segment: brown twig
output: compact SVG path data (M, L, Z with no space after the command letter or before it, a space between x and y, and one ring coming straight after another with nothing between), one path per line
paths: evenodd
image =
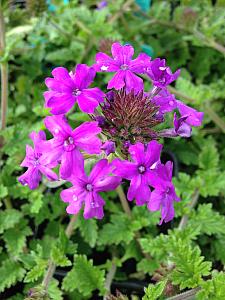
M125 2L119 11L115 14L109 19L108 24L112 24L113 23L124 14L124 10L125 12L129 7L130 5L134 3L134 0L129 0Z
M118 187L117 187L116 191L118 194L121 204L123 208L123 209L128 216L131 217L131 210L130 208L127 200L121 185Z

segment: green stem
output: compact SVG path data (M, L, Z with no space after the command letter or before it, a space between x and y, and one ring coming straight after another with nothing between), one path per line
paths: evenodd
M42 282L42 285L45 291L47 292L49 284L54 274L56 267L56 266L52 259L50 259L49 262L47 271ZM73 217L71 218L69 223L65 231L66 236L69 238L70 238L73 232L74 228L74 223L76 222L78 215L73 215Z
M189 300L194 299L196 294L200 289L201 288L195 288L193 289L192 289L188 291L172 297L165 299L168 300Z
M123 208L123 209L128 216L131 217L131 210L130 208L127 200L123 190L121 186L120 184L120 186L116 188L116 191L119 197L121 204Z

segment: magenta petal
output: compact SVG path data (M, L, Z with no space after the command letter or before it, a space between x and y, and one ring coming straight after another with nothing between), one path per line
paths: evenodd
M101 52L96 55L96 64L94 66L95 70L99 72L114 72L118 70L119 68L119 66L117 62L116 62L110 57L106 54Z
M33 166L33 164L32 163L35 158L34 156L34 152L33 148L29 145L26 145L26 155L24 159L20 165L20 166L25 167Z
M160 160L160 156L161 152L163 146L156 141L152 141L150 142L149 142L147 147L146 154L146 164L151 167L152 165L156 163Z
M66 81L57 80L53 78L46 78L45 81L46 86L50 89L50 90L55 91L59 93L72 93L73 89L73 83L70 78L70 82Z
M54 181L58 179L58 177L56 173L54 172L49 168L44 166L40 166L39 168L40 172L46 176L49 180Z
M65 117L66 116L59 115L57 116L49 116L44 119L44 123L47 129L51 132L54 137L64 139L68 138L72 133L72 130Z
M204 114L203 112L199 112L196 110L184 104L180 101L177 101L178 107L179 113L180 111L181 116L187 115L188 116L185 122L188 124L192 126L201 126L203 120Z
M101 141L96 135L101 132L101 128L99 127L97 122L85 122L74 130L73 133L73 137L76 145L81 149L91 154L96 154L101 152Z
M151 57L144 53L140 53L137 58L131 61L129 65L129 69L133 72L138 73L144 73L147 66L151 64L150 63Z
M95 217L98 219L102 219L104 215L103 207L105 203L105 202L98 194L94 193L88 193L86 196L85 200L84 217L86 219L92 218Z
M134 54L134 48L130 45L126 45L122 46L120 43L116 42L112 44L112 46L111 50L113 58L122 65L123 64L129 64L130 60L131 62L132 57Z
M111 168L110 164L109 164L107 159L101 159L96 163L92 169L92 170L89 177L90 181L94 183L102 179L102 177L106 176L110 172Z
M61 164L59 172L60 176L60 178L66 179L70 177L72 173L73 169L75 163L73 159L73 151L67 152L66 150L62 155L61 160Z
M149 201L147 206L150 211L156 211L160 210L161 203L163 194L161 191L155 190L151 193L150 201Z
M141 183L141 176L140 174L136 176L131 179L130 186L128 190L127 198L130 202L131 201L135 198L139 187L140 187Z
M126 87L126 91L129 92L132 90L136 91L134 92L139 92L139 91L143 90L143 80L139 77L130 71L128 70L127 69L125 77Z
M76 67L75 74L72 74L72 79L73 77L75 87L79 89L80 90L82 90L86 88L93 82L96 72L94 68L92 67L90 67L85 64L78 64Z
M138 164L142 164L144 162L145 154L144 144L143 144L139 142L134 145L131 145L129 148L129 152L133 161L137 162Z
M115 189L119 186L121 182L121 178L116 176L108 176L108 177L102 180L98 180L95 184L95 189L97 192L106 191L110 191Z
M72 187L72 188L67 189L62 191L60 195L62 201L70 203L69 204L69 205L66 210L67 210L67 213L72 214L78 214L80 210L82 207L84 201L79 199L77 195L79 194L77 190Z
M53 69L52 74L55 79L58 80L65 81L63 80L67 81L70 81L71 79L70 75L69 74L69 73L66 68L60 67L56 67L58 68Z
M108 82L107 89L110 89L115 88L117 90L118 90L124 87L125 85L125 77L126 71L120 70L112 77L112 79Z
M122 161L118 159L114 159L112 162L112 166L115 168L112 171L112 173L122 178L124 178L130 180L135 176L138 175L137 165L131 162L127 161Z
M94 113L94 112L96 108L99 104L100 102L104 101L104 94L100 89L96 88L91 88L93 89L84 89L78 97L77 95L77 100L79 107L83 112L90 113Z
M27 168L29 169L22 175L18 178L18 181L23 185L28 185L31 190L33 190L37 188L41 179L41 175L38 169L39 168L32 167L31 168Z
M74 105L76 101L76 99L72 94L68 93L69 94L64 93L58 94L60 93L54 93L56 94L52 94L52 95L47 102L46 105L49 108L51 108L50 112L53 114L57 115L60 114L64 114L68 112Z

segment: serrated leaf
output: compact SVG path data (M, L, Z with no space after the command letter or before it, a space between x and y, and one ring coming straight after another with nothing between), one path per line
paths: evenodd
M0 184L0 199L4 198L8 195L8 191L7 187L6 187L2 184Z
M116 215L112 215L111 218L111 222L105 225L104 225L103 229L99 232L99 238L98 240L99 244L106 244L110 245L112 244L116 244L116 245L123 241L123 242L128 243L131 241L134 236L134 231L131 230L131 221L126 215L122 213L120 215L119 213Z
M145 294L142 300L155 300L159 299L159 298L162 294L166 286L167 282L167 280L163 280L165 281L158 282L157 284L153 285L154 284L149 284L147 288L144 289Z
M202 276L206 276L210 274L210 271L212 263L207 261L204 261L204 257L200 255L200 250L198 246L192 247L186 243L179 241L177 244L177 242L172 245L172 252L171 261L175 264L175 268L171 274L172 284L179 285L181 289L188 288L193 288L198 286L203 282Z
M34 282L39 278L44 275L46 269L48 264L48 261L37 257L36 260L36 265L27 273L25 278L24 281L25 282L29 283L30 282Z
M4 230L11 228L16 224L19 222L22 217L22 213L20 211L13 209L8 209L4 211L1 211L0 214L0 233L3 233Z
M98 228L97 223L95 219L84 219L83 216L79 216L78 223L78 227L80 231L82 236L87 243L92 247L94 247L96 243L98 235Z
M58 245L54 246L51 252L51 256L54 262L57 266L63 267L67 266L71 266L72 263L71 262L64 254L64 253L61 248L59 248L56 246Z
M199 156L199 167L206 170L212 169L218 167L219 157L218 151L215 145L212 141L208 141L210 142L206 143L201 152Z
M63 282L62 286L65 291L72 291L76 289L85 296L90 296L92 292L93 291L97 289L99 290L102 295L104 292L104 271L99 269L98 267L93 266L93 261L91 260L87 260L87 257L84 255L77 255L74 259L74 265L72 269L67 275L64 279Z
M1 267L0 268L0 292L4 291L6 287L7 288L8 288L15 284L17 282L22 280L24 275L26 271L16 262L8 259L3 262Z

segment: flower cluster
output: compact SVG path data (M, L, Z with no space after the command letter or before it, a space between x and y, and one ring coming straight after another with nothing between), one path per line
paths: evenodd
M34 149L28 145L26 149L26 156L21 166L29 168L19 179L21 184L28 185L30 189L36 189L43 174L50 180L57 180L58 176L51 170L59 166L59 178L69 181L72 186L61 192L61 199L68 203L67 210L68 214L77 214L82 208L84 212L84 218L103 218L104 214L103 207L106 203L99 194L99 192L114 190L125 180L130 182L127 197L129 201L135 200L136 205L146 205L150 211L161 211L161 219L160 224L172 220L174 216L173 201L179 201L172 182L173 164L169 161L164 165L160 160L160 154L163 146L157 141L164 137L191 137L191 126L200 126L203 118L203 113L197 111L178 100L168 91L167 86L179 76L180 70L172 73L164 59L157 58L153 61L146 53L141 53L133 60L134 50L131 45L123 45L115 41L111 47L112 57L101 52L96 55L96 63L90 67L84 64L77 64L75 71L68 72L64 67L57 67L52 72L53 78L47 78L45 82L48 89L44 94L45 106L50 109L51 116L45 117L44 124L53 136L47 141L43 130L38 133L31 132L30 136L34 144ZM88 114L90 118L90 122L85 122L76 128L72 128L67 119L66 114L74 108L76 102L81 111ZM114 73L107 86L108 92L104 93L97 87L89 87L93 82L97 72ZM173 128L162 128L166 114L173 112ZM85 157L90 157L96 161L89 175L85 172ZM143 79L147 76L152 83L152 91L145 92Z

